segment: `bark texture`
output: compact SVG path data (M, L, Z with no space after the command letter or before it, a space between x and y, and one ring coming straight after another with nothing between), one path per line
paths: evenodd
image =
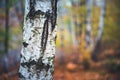
M23 35L23 46L21 52L21 62L19 70L19 80L52 80L52 76L54 71L54 67L53 63L55 54L55 48L56 30L56 26L57 8L57 0L25 0L25 14L24 18Z

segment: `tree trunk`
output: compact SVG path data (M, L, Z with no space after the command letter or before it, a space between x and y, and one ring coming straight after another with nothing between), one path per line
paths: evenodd
M106 7L106 0L102 0L101 9L101 13L100 17L99 28L98 32L97 41L99 41L101 39L103 31L104 25L104 20Z
M9 43L9 0L5 0L5 16L6 14L5 22L6 20L5 27L5 53L8 53Z
M103 33L104 23L105 14L106 6L106 0L102 0L101 9L101 13L100 17L99 28L97 37L94 49L92 53L92 58L94 61L98 61L97 56L98 51L99 52L101 42L101 38Z
M19 70L19 80L52 80L52 76L54 71L54 67L53 63L55 55L55 48L56 30L56 22L57 12L56 14L57 8L57 0L25 0L25 14L24 19L23 36L23 46L21 52L21 62Z
M87 0L87 18L86 23L87 21L86 26L86 39L85 37L86 41L86 48L88 48L91 44L92 40L91 35L91 16L92 10L91 12L92 8L93 0Z

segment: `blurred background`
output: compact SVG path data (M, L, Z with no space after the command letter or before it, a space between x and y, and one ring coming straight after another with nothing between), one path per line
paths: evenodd
M119 12L120 4L120 0L59 0L58 5L58 10L57 25L58 29L56 45L56 54L55 61L54 66L55 64L54 80L120 80L120 26L120 10ZM15 80L19 79L17 74L19 66L20 58L20 54L22 39L22 29L24 13L24 0L0 0L0 80Z

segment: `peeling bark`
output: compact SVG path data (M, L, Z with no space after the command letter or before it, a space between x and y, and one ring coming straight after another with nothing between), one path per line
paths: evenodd
M24 19L23 36L23 46L21 52L21 62L19 70L19 80L52 80L52 76L54 71L54 67L53 63L55 55L55 49L56 31L56 27L57 9L57 0L25 0L25 12Z

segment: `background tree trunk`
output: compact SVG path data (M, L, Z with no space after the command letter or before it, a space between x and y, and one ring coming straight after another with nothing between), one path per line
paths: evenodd
M99 28L98 32L97 41L99 41L101 39L103 31L104 25L105 12L106 8L106 0L102 0L101 9L101 13L100 17Z
M5 22L6 20L5 27L5 53L8 53L9 41L9 0L5 0L5 16L6 14Z
M57 0L25 0L25 14L24 19L23 36L23 46L21 52L21 62L19 70L19 79L22 80L52 80L52 77L54 69L53 61L55 54L55 48L56 30L56 22L57 12L56 14L57 8Z
M87 0L87 16L86 23L87 21L86 26L86 39L85 37L86 43L86 48L88 48L91 44L92 40L91 35L91 28L92 28L91 24L91 20L92 10L91 12L92 8L93 0Z
M100 3L102 3L100 7L101 7L101 12L99 25L98 34L96 40L96 41L93 52L92 53L92 58L94 61L98 61L97 58L98 60L97 55L98 51L99 52L101 42L101 38L103 33L104 23L105 14L106 6L106 0L102 0L102 2Z

